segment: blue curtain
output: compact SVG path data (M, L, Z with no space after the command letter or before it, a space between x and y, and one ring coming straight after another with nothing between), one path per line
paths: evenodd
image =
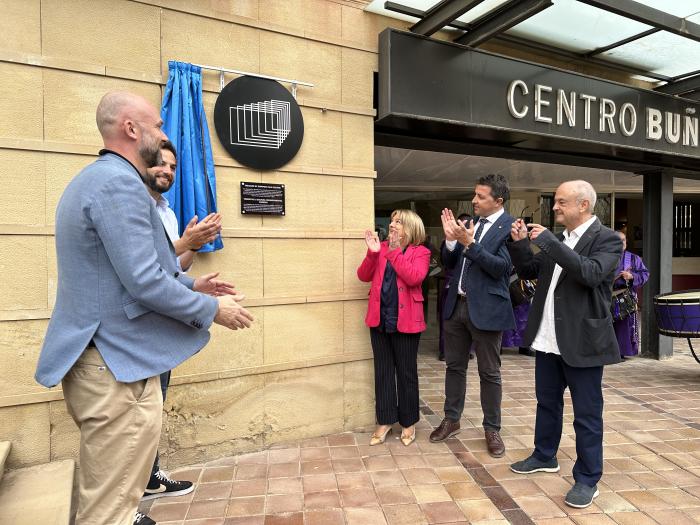
M176 174L173 186L165 195L178 220L180 235L195 214L200 221L209 214L217 211L216 196L216 183L213 158L208 127L202 99L201 68L191 64L173 61L169 61L169 75L161 109L161 117L164 122L163 130L176 147L178 153ZM214 242L203 246L199 252L210 252L223 248L222 238L218 236Z

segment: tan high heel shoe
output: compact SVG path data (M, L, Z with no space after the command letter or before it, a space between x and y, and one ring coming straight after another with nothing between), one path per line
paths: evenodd
M379 437L376 433L376 432L372 434L369 445L371 446L375 446L384 443L388 435L392 431L392 427L390 425L385 432L381 435Z
M401 435L400 439L404 446L408 446L412 444L415 440L416 438L416 434L415 427L411 427L413 428L413 430L412 434L408 435L404 432L409 429L403 429Z

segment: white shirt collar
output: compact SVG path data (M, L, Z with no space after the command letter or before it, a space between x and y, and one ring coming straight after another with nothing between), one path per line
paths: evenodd
M571 237L576 238L580 238L596 220L597 218L594 214L591 218L573 230L572 232L564 231L564 236L567 240Z
M493 224L499 217L505 213L505 209L503 207L496 212L486 217L479 217L486 219L489 223Z
M166 208L169 206L169 202L165 196L161 194L159 199L152 196L154 199L157 207Z

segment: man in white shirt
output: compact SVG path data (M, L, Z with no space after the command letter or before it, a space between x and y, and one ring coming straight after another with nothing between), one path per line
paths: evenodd
M500 348L502 331L516 327L508 289L511 263L506 245L513 219L502 207L509 197L509 187L506 179L501 175L488 174L477 181L472 202L476 219L467 224L456 222L450 209L443 210L442 221L446 239L442 252L442 259L446 267L453 270L442 313L444 321L446 374L445 387L444 419L428 438L433 442L443 441L458 433L465 400L466 378L470 348L475 351L480 380L480 394L483 417L484 436L489 454L496 458L505 455L505 445L500 435L502 394Z
M556 222L566 228L563 234L556 235L539 224L525 225L521 218L513 222L508 247L519 278L538 279L537 290L531 307L524 342L536 351L535 381L537 408L534 443L535 448L531 456L510 466L515 473L557 472L559 468L556 456L560 441L563 424L564 390L569 388L573 405L577 458L573 469L574 485L565 497L565 504L577 508L588 507L598 494L597 484L603 473L603 403L602 386L603 366L620 362L619 352L610 312L612 282L622 251L622 243L615 233L601 224L593 214L596 198L595 190L587 181L565 182L557 189L553 208ZM535 256L530 248L530 241L538 246L541 251Z
M209 215L198 224L196 215L189 223L180 238L177 219L167 200L163 195L173 184L177 166L176 149L169 139L161 145L160 158L157 166L147 169L144 181L152 198L167 235L175 250L181 270L186 271L191 267L196 252L201 246L214 240L221 230L221 217L219 213ZM147 500L170 496L178 496L190 493L194 488L191 482L170 479L160 468L158 454L156 454L151 476L142 499ZM160 375L163 400L165 400L171 372L168 371ZM215 278L218 274L208 274L207 278Z

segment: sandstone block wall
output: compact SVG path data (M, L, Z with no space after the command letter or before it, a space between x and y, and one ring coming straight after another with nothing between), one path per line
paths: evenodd
M219 209L224 215L224 251L199 257L191 273L198 274L218 270L244 292L257 323L249 330L233 333L214 326L210 345L175 371L167 402L162 448L168 467L268 446L273 443L372 425L374 419L371 350L363 321L367 287L356 279L355 270L364 255L363 230L373 226L373 73L377 68L377 33L389 25L406 27L403 23L364 13L362 0L40 0L0 0L0 188L0 403L0 440L13 440L10 468L77 456L78 433L65 408L60 387L48 390L33 382L33 372L55 296L56 276L53 230L55 207L66 184L80 169L94 159L101 143L93 118L97 103L106 90L123 89L142 94L159 107L167 75L167 60L179 60L313 82L316 87L297 90L307 130L301 150L292 162L277 172L256 172L236 164L213 137ZM284 218L240 215L240 181L285 183L287 191L287 214ZM219 86L218 73L204 72L204 101L212 131L212 112Z

